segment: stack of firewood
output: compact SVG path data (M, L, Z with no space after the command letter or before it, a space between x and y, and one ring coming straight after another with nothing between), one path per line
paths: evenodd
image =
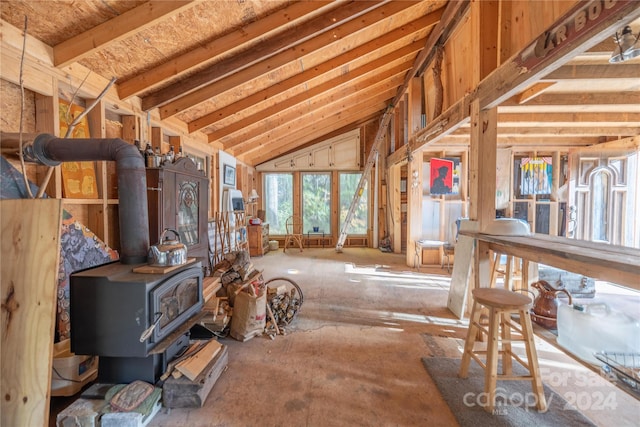
M302 291L298 285L290 279L286 278L275 278L267 281L267 311L269 314L266 325L265 331L272 339L279 334L286 334L286 329L294 319L301 308L303 301ZM275 282L288 282L288 284L276 286ZM273 285L269 286L270 282Z
M222 348L222 346L215 338L208 341L194 341L184 353L184 354L176 358L169 363L166 370L159 380L164 381L170 377L179 378L185 375L189 380L194 381L200 375L203 370Z
M234 298L237 293L257 274L253 264L250 259L249 253L243 250L226 253L225 258L214 267L213 276L220 277L222 287L220 296L227 296L229 299L229 304L233 307Z

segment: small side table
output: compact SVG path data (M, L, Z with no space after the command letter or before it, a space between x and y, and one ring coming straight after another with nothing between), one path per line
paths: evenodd
M322 230L318 230L320 231L309 231L306 233L307 241L307 248L311 247L310 246L310 239L312 235L316 235L321 239L322 243L322 247L325 248L325 237L330 237L326 235L326 233Z

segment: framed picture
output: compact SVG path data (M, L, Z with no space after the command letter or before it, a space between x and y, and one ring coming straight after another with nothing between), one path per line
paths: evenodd
M229 165L224 165L224 169L223 170L224 174L223 179L223 183L226 185L235 186L236 179L235 172L235 168Z
M452 194L453 190L453 171L454 161L447 159L442 159L432 158L430 164L430 194L435 195Z
M535 157L533 158L522 158L520 164L521 173L520 192L521 195L544 195L551 194L552 180L552 157Z

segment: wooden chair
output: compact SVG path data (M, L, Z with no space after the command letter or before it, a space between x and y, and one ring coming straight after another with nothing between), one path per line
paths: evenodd
M295 246L296 242L302 252L303 250L303 228L302 219L298 216L292 215L287 219L285 224L287 233L285 238L283 252L285 252L290 242Z

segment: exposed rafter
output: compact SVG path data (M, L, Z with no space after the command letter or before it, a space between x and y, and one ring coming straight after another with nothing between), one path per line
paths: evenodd
M250 23L242 27L214 39L207 43L196 46L192 49L176 57L155 65L152 69L120 82L118 86L119 96L124 99L139 94L168 80L185 73L190 70L214 60L217 56L233 48L246 44L261 37L279 27L296 20L330 3L325 1L312 1L310 2L296 2L285 8L278 10L262 19Z
M208 99L228 88L257 77L324 46L362 28L385 17L394 10L398 12L410 6L410 3L402 2L400 4L388 3L369 11L356 20L359 14L378 5L374 2L355 2L348 4L306 23L295 30L264 41L258 46L253 46L251 50L214 64L190 76L188 80L173 84L153 94L143 97L143 109L147 110L159 106L163 106L160 111L163 118L171 116ZM329 21L333 25L326 25Z
M155 24L162 19L168 19L193 6L197 2L190 1L150 1L138 7L60 43L53 47L54 65L61 67L79 61L98 50L141 31Z
M338 87L333 91L324 93L320 96L310 97L299 108L286 110L285 108L281 113L261 122L257 122L257 124L246 128L232 139L232 143L222 141L223 147L238 149L246 146L254 138L260 137L267 130L272 130L275 126L279 126L292 120L299 118L300 116L312 113L316 110L326 109L332 104L352 95L362 97L364 93L374 87L377 89L385 89L398 83L398 75L405 73L410 66L410 61L408 61L389 68L383 73L377 74L370 77L361 79L355 84L344 87ZM296 132L299 137L304 138L303 132Z
M441 15L441 9L419 18L399 28L389 31L382 36L354 48L285 80L278 84L243 98L232 104L212 112L189 123L189 131L194 132L246 108L255 107L257 103L275 96L291 88L329 72L361 57L365 57L366 53L383 47L431 26L437 23ZM390 54L373 62L390 62L409 53L416 53L422 46L416 47L417 42L414 42ZM363 70L350 71L356 77L358 73L367 71L363 65ZM210 136L210 141L216 140L225 135ZM378 65L370 65L375 67Z
M529 40L528 32L517 33L516 18L531 7L521 2L494 2L483 8L489 23L500 22L499 36L493 27L482 34L498 44L466 39L468 30L476 24L470 1L423 0L417 1L316 1L258 0L250 2L224 2L182 1L84 2L32 2L25 0L2 1L2 77L14 85L18 80L24 15L29 15L30 25L27 36L25 87L46 96L73 91L89 75L78 96L88 100L114 75L119 80L105 105L115 115L131 114L146 115L147 126L167 126L184 139L227 151L253 166L370 121L403 99L409 87L425 86L422 102L427 121L424 129L408 132L409 150L440 148L465 143L471 101L481 98L481 108L498 107L498 143L531 146L556 142L559 147L582 146L638 134L640 126L640 63L637 59L618 64L607 63L614 45L612 35L627 24L640 31L640 7L637 1L593 2L604 6L575 32L576 16L588 12L588 2L563 2L540 11L530 29L546 25L547 35L566 27L562 38ZM435 100L432 75L423 71L431 67L438 46L442 54L443 112L434 118ZM487 64L498 63L477 87L475 73L484 62L469 53L477 41L484 49ZM406 148L386 157L387 164L406 161ZM51 68L55 82L33 78L42 68ZM403 108L391 108L395 115L405 114ZM412 112L421 99L412 97ZM410 118L413 127L419 117Z

